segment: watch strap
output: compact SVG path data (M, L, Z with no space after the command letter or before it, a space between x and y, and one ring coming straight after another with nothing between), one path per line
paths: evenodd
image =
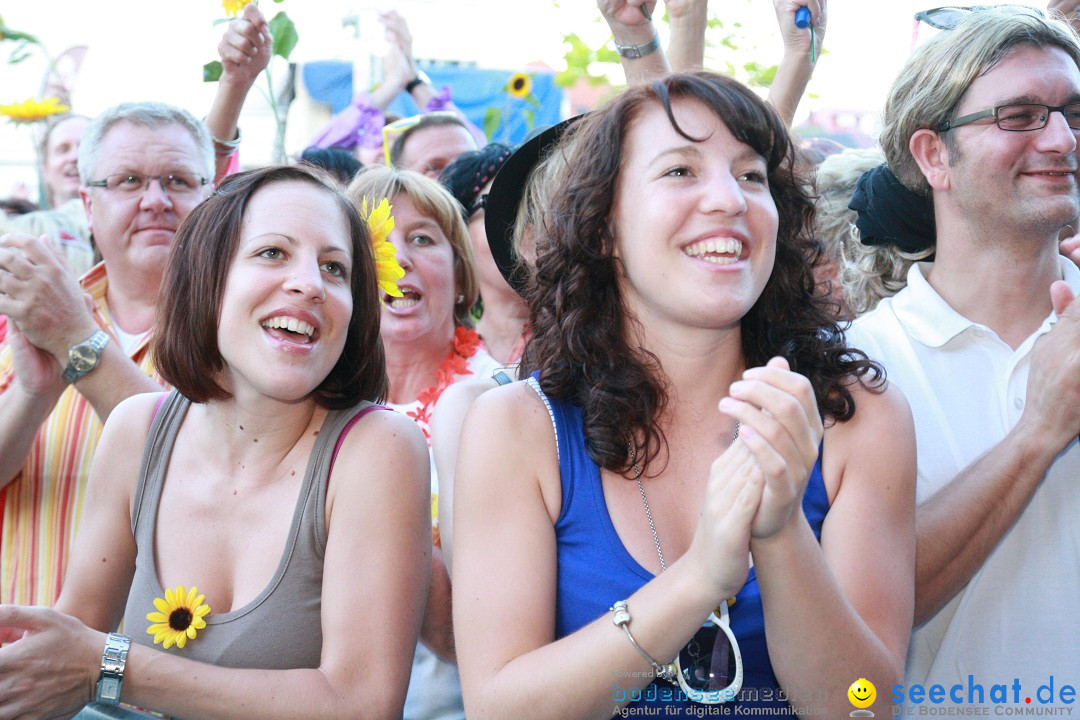
M614 46L621 57L629 59L634 59L646 56L654 52L660 48L660 42L659 35L654 33L653 38L646 43L639 45L622 45L616 42Z
M416 87L425 84L430 84L430 79L423 70L418 70L416 75L412 80L408 82L405 88L406 92L411 94Z
M127 658L131 643L130 637L117 633L109 633L103 651L99 678L96 687L96 702L108 704L119 704Z

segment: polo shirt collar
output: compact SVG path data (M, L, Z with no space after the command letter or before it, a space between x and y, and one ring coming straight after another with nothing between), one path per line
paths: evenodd
M906 289L894 297L894 309L898 318L906 327L912 338L929 347L941 347L967 329L977 324L958 313L930 286L923 273L922 267L930 263L914 263L908 270ZM1070 259L1063 256L1059 258L1063 278L1076 295L1080 295L1080 271ZM1056 322L1057 316L1052 311L1048 320L1051 325Z
M908 272L906 289L894 297L894 309L898 318L915 340L929 347L941 347L975 323L955 311L928 283L922 271L922 266L929 263L913 263Z

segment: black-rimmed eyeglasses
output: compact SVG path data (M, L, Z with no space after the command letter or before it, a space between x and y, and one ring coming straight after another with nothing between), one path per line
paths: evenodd
M1040 104L1016 104L1002 105L959 117L950 121L946 121L936 126L935 131L943 132L991 117L1000 129L1012 132L1021 132L1041 129L1047 126L1051 112L1061 112L1070 128L1074 130L1080 130L1080 102L1061 106L1048 106Z

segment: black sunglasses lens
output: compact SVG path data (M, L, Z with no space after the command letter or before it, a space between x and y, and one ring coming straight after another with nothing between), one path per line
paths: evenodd
M726 634L716 624L708 623L700 629L680 652L679 663L685 683L694 690L706 693L720 692L729 686L736 673L735 657Z

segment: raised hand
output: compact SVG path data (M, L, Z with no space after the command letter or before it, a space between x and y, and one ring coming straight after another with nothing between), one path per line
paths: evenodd
M395 11L391 10L380 14L379 19L385 29L386 39L392 50L396 47L404 58L408 65L409 79L415 76L417 72L413 50L413 40L405 18Z
M827 0L773 0L774 7L784 46L785 54L794 54L801 57L809 55L811 40L809 28L801 28L795 25L795 16L799 7L804 6L808 8L811 14L811 23L813 27L816 52L820 55L827 24Z
M743 379L732 384L728 396L720 402L720 411L742 423L739 438L751 452L766 480L761 503L753 522L752 537L758 539L770 537L782 529L798 509L810 474L817 459L823 428L812 387L806 378L790 370L786 360L776 356L763 367L749 369L743 375Z
M617 24L626 27L634 27L647 25L651 23L651 17L656 5L656 0L598 0L598 7L605 19L614 31Z
M217 48L223 67L222 81L233 82L250 86L267 66L272 54L272 40L267 21L255 3L248 3L240 16L230 22Z

